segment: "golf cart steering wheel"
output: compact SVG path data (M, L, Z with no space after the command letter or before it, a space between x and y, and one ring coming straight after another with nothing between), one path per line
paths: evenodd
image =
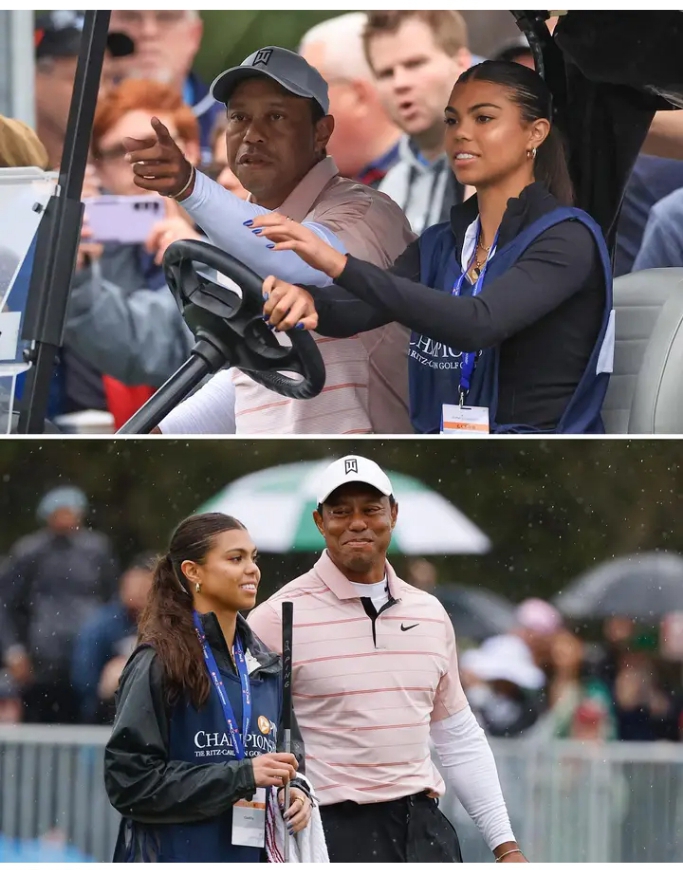
M198 339L207 339L222 349L227 364L248 373L254 381L288 398L309 399L318 395L324 386L326 373L323 361L314 339L306 332L291 330L286 333L291 342L291 347L281 346L263 319L262 278L231 255L205 242L193 240L180 240L171 244L164 255L163 264L167 282L189 328ZM243 295L199 273L197 266L205 266L236 282ZM300 376L301 380L295 380L281 373L290 372Z

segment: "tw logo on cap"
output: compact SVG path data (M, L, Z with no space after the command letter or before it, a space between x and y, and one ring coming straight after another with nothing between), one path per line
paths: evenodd
M254 66L261 64L267 66L273 53L272 49L262 49L257 51L251 66Z
M346 459L344 468L345 474L354 473L358 473L358 464L356 459Z

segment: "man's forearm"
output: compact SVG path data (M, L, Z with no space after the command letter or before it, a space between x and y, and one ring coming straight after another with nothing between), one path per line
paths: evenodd
M671 111L659 111L655 115L643 147L643 152L651 156L674 159L683 159L683 110L673 110Z
M490 849L497 855L516 846L496 769L494 758L487 740L469 707L445 720L433 723L431 727L431 736L441 762L446 783L452 788L461 803L476 824Z
M250 231L245 223L261 215L268 214L269 210L253 203L244 201L198 171L192 194L181 202L182 206L206 234L212 244L235 257L262 277L273 275L288 282L321 286L328 286L332 281L327 275L309 266L293 251L273 251L267 247L269 241ZM320 235L323 239L344 254L346 249L335 234L321 225L305 223Z

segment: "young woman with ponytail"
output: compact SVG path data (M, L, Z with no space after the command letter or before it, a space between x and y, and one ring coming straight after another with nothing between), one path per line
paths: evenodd
M105 783L111 803L124 816L114 858L118 862L260 862L268 860L265 847L265 813L259 811L275 792L290 782L290 806L284 814L290 833L298 833L309 823L312 807L309 784L303 775L303 746L295 720L292 731L293 754L279 752L282 687L281 660L257 639L239 612L254 608L260 577L254 545L241 522L217 512L184 519L173 533L168 553L157 561L151 593L139 624L139 644L121 676L115 723L105 754Z
M554 126L551 94L541 77L527 67L510 62L488 61L468 69L457 81L445 112L445 149L459 183L475 188L476 195L453 209L449 223L432 227L408 247L388 272L334 250L312 232L275 212L252 222L277 250L290 249L336 282L332 287L296 287L270 276L264 283L265 316L278 331L298 326L332 337L349 336L396 320L412 330L409 354L411 418L418 433L475 431L567 433L602 432L600 411L608 383L614 342L610 258L600 229L586 213L573 207L572 186L559 130Z

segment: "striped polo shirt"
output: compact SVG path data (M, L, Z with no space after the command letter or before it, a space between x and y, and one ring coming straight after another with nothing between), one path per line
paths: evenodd
M460 683L453 626L441 603L434 596L413 587L398 578L388 562L385 566L391 600L372 622L354 588L325 552L312 570L294 580L253 611L248 620L255 633L272 649L281 653L281 603L286 600L294 602L293 659L293 705L306 746L306 769L323 806L348 800L360 803L386 801L428 790L437 796L445 792L444 782L431 759L429 740L430 723L452 716L468 705Z
M391 323L364 334L343 339L324 337L312 332L326 368L325 386L318 396L308 400L287 399L259 384L235 367L232 371L235 388L235 418L237 435L270 434L400 434L413 432L408 413L408 330L399 324ZM298 222L308 221L324 225L337 235L351 255L383 268L390 266L414 238L403 212L387 195L339 175L332 157L327 157L314 166L277 210Z

